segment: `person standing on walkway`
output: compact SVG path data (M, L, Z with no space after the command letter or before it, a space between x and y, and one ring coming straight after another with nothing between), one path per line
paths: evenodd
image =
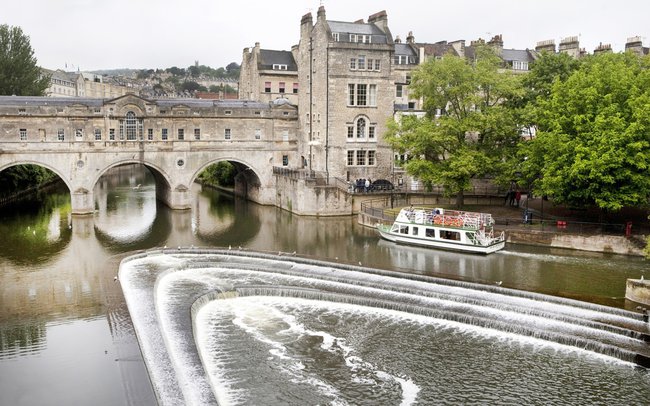
M515 198L516 206L518 209L521 198L521 194L520 190L517 190L515 193Z

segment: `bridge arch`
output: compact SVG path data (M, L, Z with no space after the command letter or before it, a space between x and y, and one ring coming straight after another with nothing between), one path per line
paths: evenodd
M236 172L234 194L238 196L254 199L255 196L250 196L259 194L259 188L262 187L262 176L253 164L243 159L230 156L222 156L224 157L213 158L201 163L194 172L189 183L193 183L203 171L211 165L226 161L232 164L235 168Z
M71 185L70 180L66 177L61 169L54 166L46 162L29 159L27 160L19 160L6 164L0 166L0 172L15 166L24 165L33 165L41 167L49 170L58 176L61 180L67 187L69 192L72 193L73 188Z

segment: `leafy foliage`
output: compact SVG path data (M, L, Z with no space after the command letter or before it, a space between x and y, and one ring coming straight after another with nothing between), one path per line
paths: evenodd
M10 167L0 172L0 198L8 197L29 188L38 186L57 177L54 173L40 166L27 164L29 165L18 165Z
M564 80L558 79L554 83L547 98L538 97L536 102L539 131L537 137L522 149L521 153L528 157L525 170L529 175L538 174L539 178L535 187L537 193L553 196L556 202L577 206L595 205L607 211L617 211L626 206L647 204L650 191L650 136L650 64L648 58L643 59L631 53L619 54L602 54L588 57L578 69Z
M5 24L0 25L0 94L5 95L30 96L42 96L49 85L49 77L42 75L41 69L37 65L37 61L34 55L30 42L29 37L25 35L20 27L12 27Z
M442 185L448 194L459 195L458 203L462 205L462 193L471 187L471 179L488 174L500 173L508 157L516 153L516 146L520 138L516 117L512 109L507 107L504 102L524 95L520 79L509 72L500 72L501 60L490 47L476 47L476 59L471 61L450 55L440 59L431 59L421 65L414 71L410 88L412 98L423 98L426 115L420 118L410 115L402 115L399 121L389 120L387 140L391 146L403 154L408 154L410 159L403 165L408 173L428 184Z
M234 179L237 172L235 167L229 161L222 161L211 165L201 172L199 176L206 184L229 187L234 186Z

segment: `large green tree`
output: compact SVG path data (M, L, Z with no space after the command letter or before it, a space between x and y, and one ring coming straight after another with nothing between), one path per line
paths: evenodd
M30 42L29 37L25 35L20 27L12 27L5 24L0 25L0 94L5 95L30 96L36 96L43 95L49 84L49 77L43 75L41 70L37 65L37 61L34 55Z
M538 133L536 138L522 146L521 154L527 157L524 171L539 178L534 185L537 193L552 196L556 203L563 203L575 206L587 206L594 205L606 211L617 211L626 206L647 204L650 189L650 60L630 53L618 54L611 53L591 56L581 63L580 68L564 80L556 80L550 90L548 97L538 97L537 102Z
M457 195L457 205L463 205L463 192L471 187L471 179L489 174L496 174L504 170L504 163L509 161L508 157L514 154L520 137L515 110L503 104L508 100L522 97L523 91L520 78L510 72L501 70L502 61L490 47L475 47L475 57L469 59L448 55L440 59L430 59L419 66L413 73L409 89L412 97L423 98L426 115L419 118L413 115L403 115L398 119L389 121L387 139L390 145L399 152L408 154L409 159L404 165L406 172L428 184L442 185L449 195Z

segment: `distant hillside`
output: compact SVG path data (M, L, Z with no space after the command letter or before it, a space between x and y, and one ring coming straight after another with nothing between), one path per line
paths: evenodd
M135 77L140 70L141 69L135 69L123 68L121 69L116 69L98 70L90 71L90 73L105 76L103 75L112 76L118 76Z

